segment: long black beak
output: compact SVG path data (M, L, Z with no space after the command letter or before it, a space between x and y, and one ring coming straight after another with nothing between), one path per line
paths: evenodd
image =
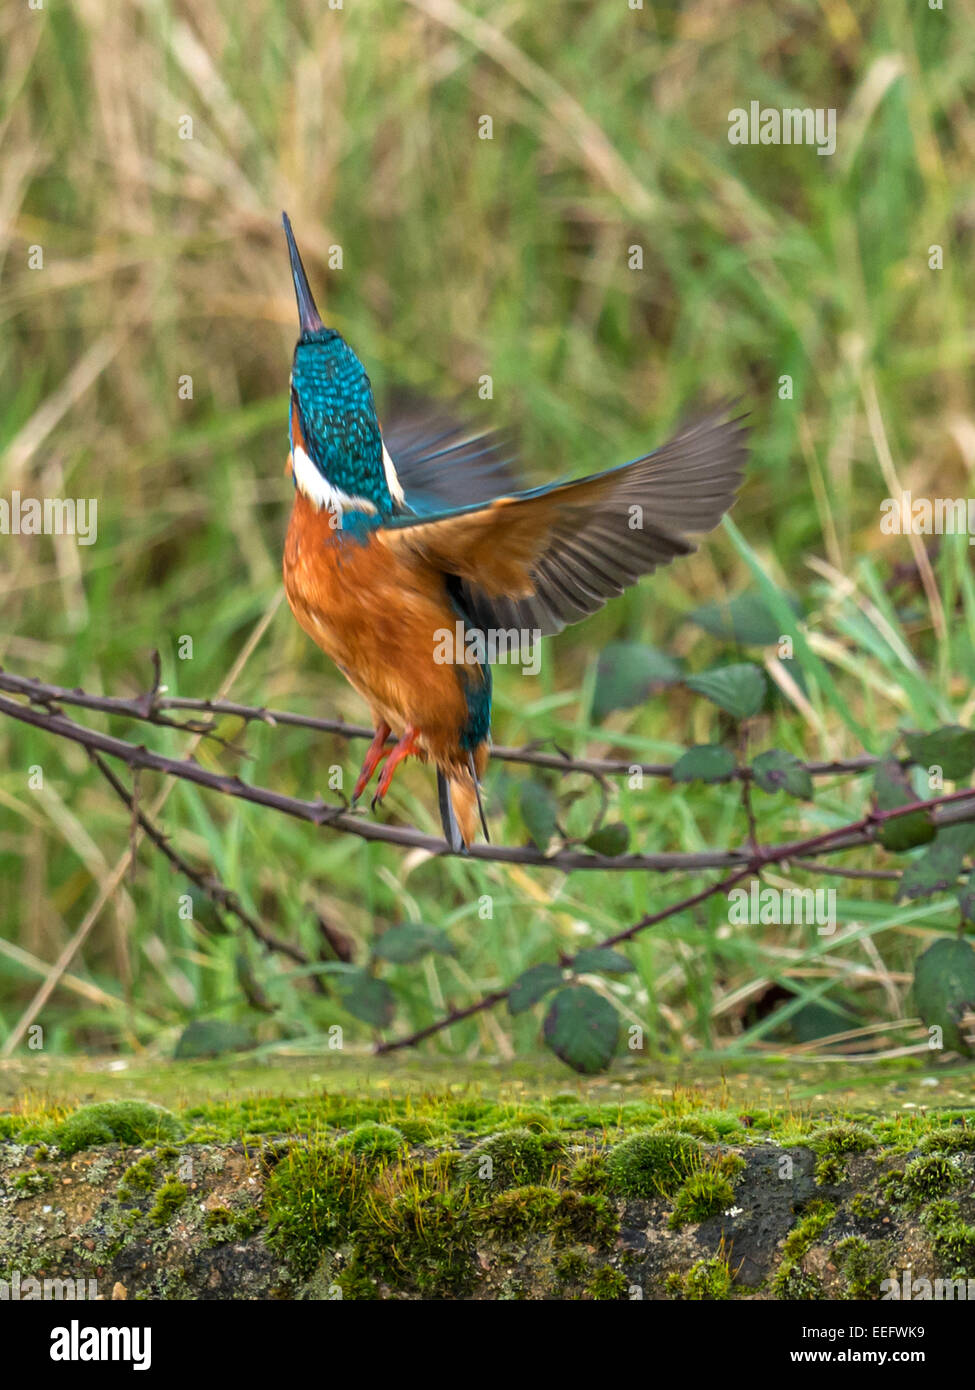
M299 314L300 327L302 334L320 329L324 326L314 301L295 240L290 220L286 212L282 212L282 218L287 240L293 278Z

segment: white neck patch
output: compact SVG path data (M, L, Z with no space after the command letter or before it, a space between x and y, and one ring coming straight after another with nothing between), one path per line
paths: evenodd
M383 441L382 456L387 486L393 500L400 506L405 506L405 495L393 461Z
M347 509L374 514L376 509L373 503L367 499L354 497L333 486L322 474L303 448L299 445L292 449L292 465L295 482L299 490L319 511L323 506L340 515Z

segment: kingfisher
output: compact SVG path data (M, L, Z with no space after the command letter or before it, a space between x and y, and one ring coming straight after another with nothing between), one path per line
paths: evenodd
M284 547L283 574L287 598L297 621L368 703L375 731L353 791L355 805L384 759L372 806L382 803L397 767L410 755L435 764L444 837L451 852L466 853L480 828L488 832L479 790L490 747L492 634L531 633L535 641L583 619L644 575L696 548L685 534L711 531L730 507L744 474L747 429L728 403L700 415L653 453L584 478L519 491L500 434L471 434L436 410L382 429L366 369L338 332L324 325L312 295L289 219L282 214L300 327L290 375L289 459L295 494Z

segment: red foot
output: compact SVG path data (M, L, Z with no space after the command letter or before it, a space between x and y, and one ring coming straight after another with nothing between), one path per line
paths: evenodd
M381 721L369 746L358 778L353 791L352 804L354 805L362 794L379 764L387 755L386 742L391 732L390 727L385 722Z
M407 757L419 752L418 741L420 732L412 726L407 726L403 736L392 750L378 782L376 793L372 802L373 808L382 801L388 790L397 767Z

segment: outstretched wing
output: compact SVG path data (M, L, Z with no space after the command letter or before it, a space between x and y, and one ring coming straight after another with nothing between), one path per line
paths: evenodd
M747 434L742 417L729 418L729 406L719 407L680 430L665 446L634 462L580 480L498 498L485 505L475 505L429 517L397 517L382 528L388 544L409 549L453 577L456 596L472 624L484 628L530 628L549 635L595 611L643 575L695 548L684 533L712 530L731 505L744 473Z

